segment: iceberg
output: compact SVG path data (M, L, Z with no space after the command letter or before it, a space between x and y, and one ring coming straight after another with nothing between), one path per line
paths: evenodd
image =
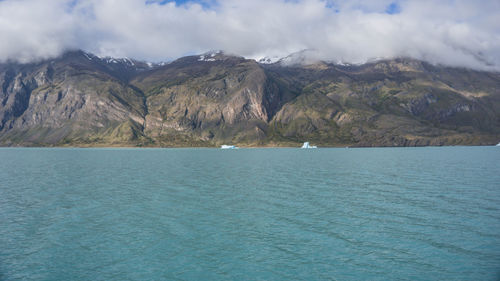
M308 143L310 142L304 142L303 146L300 148L304 149L308 149L317 148L317 146L312 146Z
M495 146L500 146L500 143L499 143Z
M238 149L238 147L233 145L221 145L221 149Z

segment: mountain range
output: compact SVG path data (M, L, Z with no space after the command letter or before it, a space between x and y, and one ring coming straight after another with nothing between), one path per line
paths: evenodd
M259 61L219 52L183 57L169 63L155 64L129 59L103 58L80 50L67 52L56 58L25 64L13 62L0 63L0 146L150 146L154 147L183 146L218 146L222 144L233 144L243 146L295 146L305 141L321 146L416 146L439 145L491 145L500 142L500 73L436 65L409 58L385 59L358 65L341 64L322 61L308 61L300 54L279 60L266 58Z

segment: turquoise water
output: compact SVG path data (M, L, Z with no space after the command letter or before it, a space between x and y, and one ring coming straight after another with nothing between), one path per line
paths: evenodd
M8 148L0 149L0 280L498 280L500 276L500 147L430 147L424 148L325 149L310 150L290 149L76 149Z

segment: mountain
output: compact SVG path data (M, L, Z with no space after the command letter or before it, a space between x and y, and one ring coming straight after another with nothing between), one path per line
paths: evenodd
M412 146L435 145L495 145L500 139L500 73L439 66L408 58L381 60L360 65L345 65L319 61L307 61L296 55L279 60L265 60L258 62L218 51L195 56L183 57L167 64L152 64L130 59L101 58L82 51L71 51L57 58L30 64L6 63L0 64L0 146L213 146L227 143L245 146L295 146L304 141L323 146Z

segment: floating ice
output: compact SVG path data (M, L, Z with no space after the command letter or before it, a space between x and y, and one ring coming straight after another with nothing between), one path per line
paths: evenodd
M221 145L221 149L237 149L239 148L233 145Z
M310 142L304 142L303 146L300 148L305 149L310 149L317 148L317 146L312 146L308 143Z

